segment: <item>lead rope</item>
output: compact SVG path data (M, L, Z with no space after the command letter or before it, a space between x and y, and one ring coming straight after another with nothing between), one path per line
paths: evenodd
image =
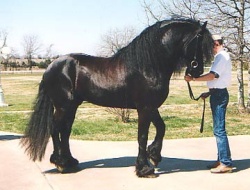
M203 110L201 122L200 129L200 133L204 132L203 131L204 125L205 109L205 104L206 106L205 101L205 97L203 100ZM203 93L198 97L196 99L194 96L189 82L187 82L188 87L189 91L190 98L193 100L197 101L202 97Z

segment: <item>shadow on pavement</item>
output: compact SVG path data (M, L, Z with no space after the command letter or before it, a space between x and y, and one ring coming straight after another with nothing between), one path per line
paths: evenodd
M190 172L202 170L209 170L205 167L213 162L214 161L202 160L194 160L178 158L172 158L162 157L162 162L158 165L157 169L157 173L160 175L165 174L179 172ZM79 163L78 167L73 170L69 171L66 172L68 173L76 173L86 169L97 168L111 168L128 167L135 166L136 157L119 157L117 158L112 158L96 160L85 162ZM250 159L246 159L242 160L235 160L233 161L234 165L234 172L238 172L250 168ZM59 173L57 169L56 168L49 170L48 170L43 173L48 173L52 174L55 173Z
M159 173L162 174L166 173L183 172L191 172L201 170L208 170L207 167L207 165L209 165L213 163L215 161L201 160L195 160L176 158L164 158L162 163L160 163L159 168ZM245 159L241 160L233 160L233 172L238 172L250 168L250 159Z
M23 136L19 135L0 135L0 141L14 140L19 139Z

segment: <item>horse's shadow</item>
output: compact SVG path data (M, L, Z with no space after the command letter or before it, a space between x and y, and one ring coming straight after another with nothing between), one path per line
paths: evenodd
M157 173L160 175L165 174L179 172L190 172L202 170L209 170L205 167L210 164L211 164L212 161L204 160L195 160L178 158L174 158L163 157L162 162L158 165L157 169ZM79 172L83 170L94 168L118 168L135 166L136 157L120 157L116 158L109 158L79 163L78 167L70 171L66 171L66 173L75 173ZM241 160L234 160L234 172L238 172L250 168L250 159L245 159ZM48 170L43 173L58 173L57 169L53 168L55 169Z
M20 135L0 135L0 141L3 141L14 140L22 138L22 136Z

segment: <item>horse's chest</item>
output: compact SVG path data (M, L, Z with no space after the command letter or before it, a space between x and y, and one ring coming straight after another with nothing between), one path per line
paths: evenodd
M169 81L165 79L165 80L162 78L158 78L154 77L156 78L138 78L135 80L134 81L134 85L131 86L134 87L130 90L134 97L134 100L138 102L143 105L153 105L154 107L158 107L164 102L168 95L169 87L168 88L169 82Z

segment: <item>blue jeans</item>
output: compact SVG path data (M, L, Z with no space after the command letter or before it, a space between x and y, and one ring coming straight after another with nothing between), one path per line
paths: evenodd
M228 103L229 99L229 95L227 90L226 88L224 89L214 89L210 90L211 95L210 98L210 104L212 112L213 120L213 132L216 139L217 146L218 152L218 160L222 163L227 166L232 166L231 152L230 149L227 134L225 127L225 122L226 110Z

